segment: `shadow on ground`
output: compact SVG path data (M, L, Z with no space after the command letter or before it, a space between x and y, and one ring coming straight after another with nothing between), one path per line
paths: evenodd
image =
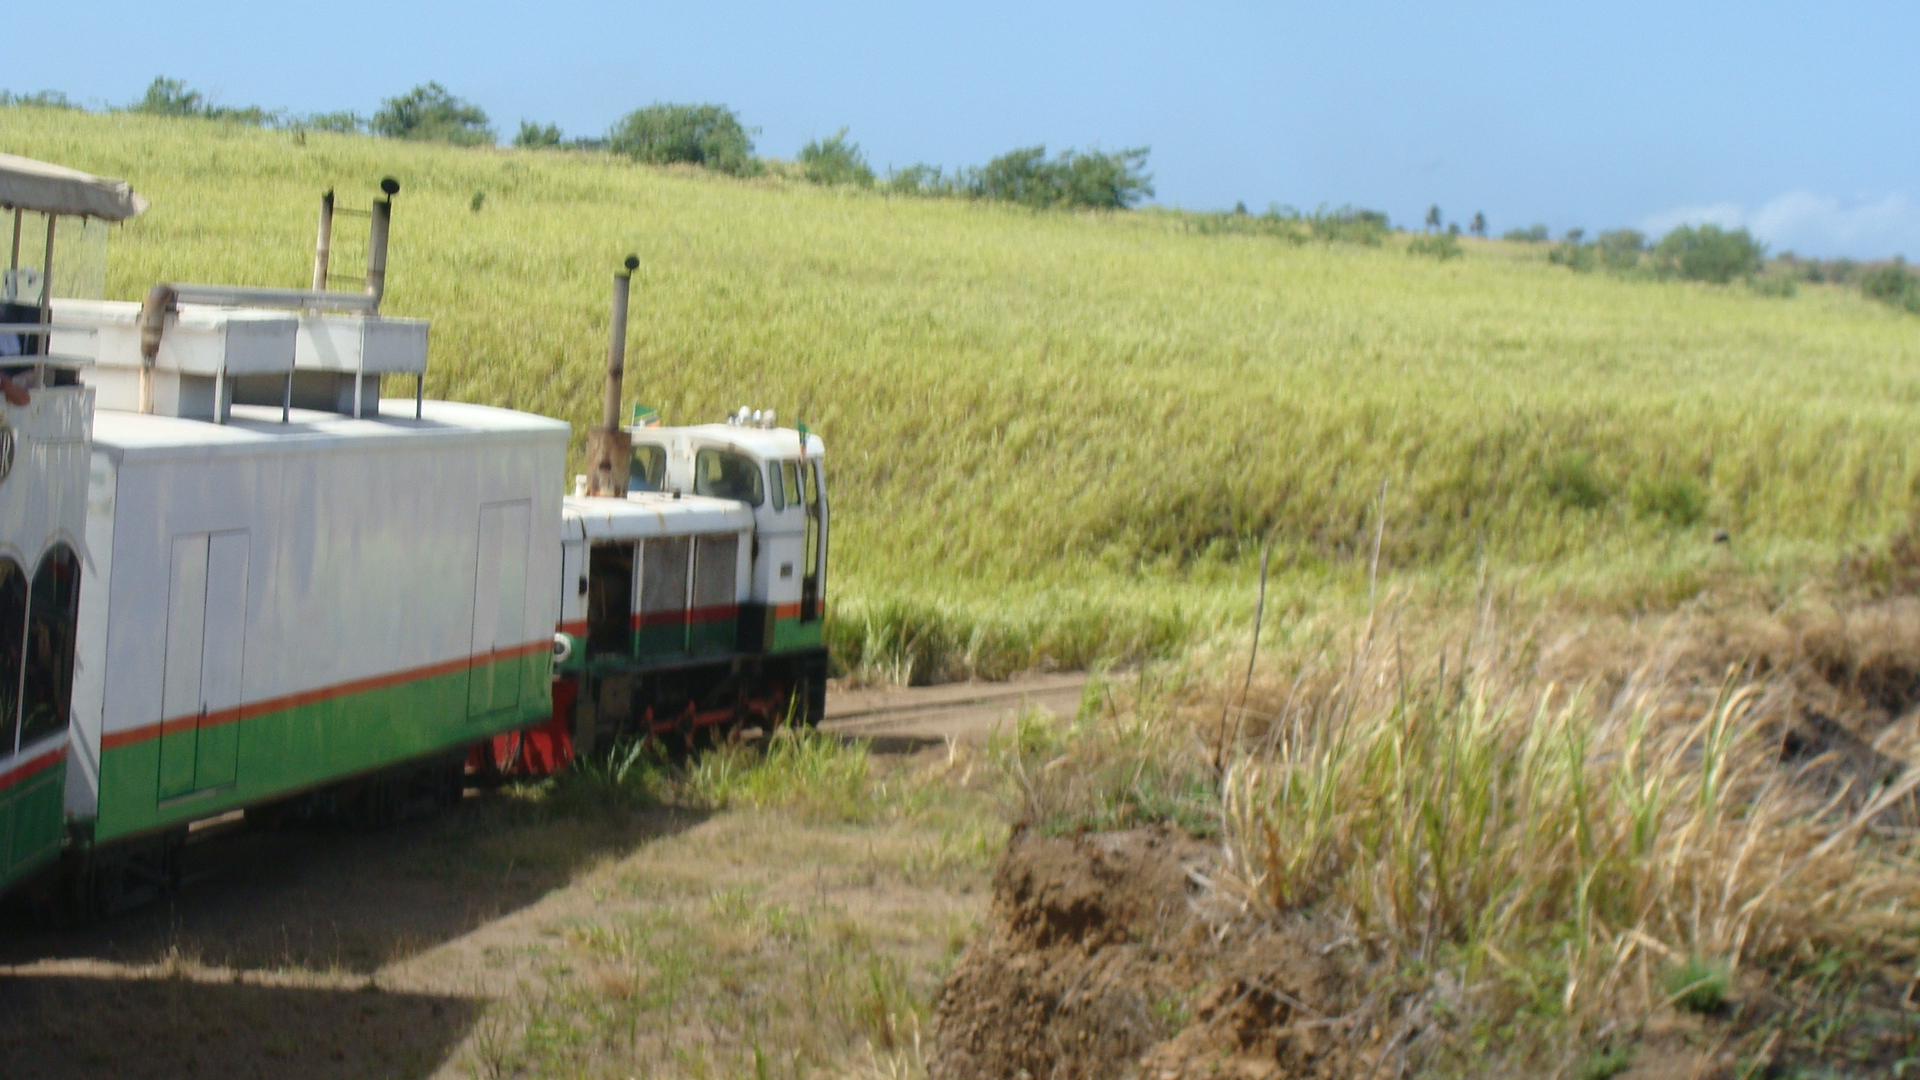
M680 810L604 808L563 813L531 807L497 792L469 796L460 807L430 819L376 831L232 829L189 846L184 887L166 898L77 933L45 929L17 910L0 917L0 967L86 960L141 966L177 959L235 971L308 971L366 975L445 943L536 902L595 863L627 855L653 840L691 828L705 815ZM14 1026L11 1015L0 1009L0 1039Z
M421 1078L431 1075L478 1022L484 1002L469 998L383 991L298 988L171 979L29 976L0 978L0 1074L12 1080L99 1076L127 1080L198 1077L310 1080L353 1077Z

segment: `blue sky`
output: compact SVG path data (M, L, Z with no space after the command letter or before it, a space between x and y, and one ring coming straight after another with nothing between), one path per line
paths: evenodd
M1462 223L1481 210L1496 231L1542 221L1554 231L1635 226L1654 233L1686 220L1748 226L1780 252L1868 258L1920 253L1920 5L1909 3L1315 4L972 3L952 6L841 2L799 6L716 0L695 4L366 3L94 3L71 0L11 10L0 87L22 92L56 88L85 103L126 103L158 73L180 78L223 104L371 113L382 99L431 78L484 107L507 139L522 118L557 123L570 135L602 133L624 111L659 100L730 104L758 133L759 152L790 158L806 140L846 127L876 166L977 164L1014 146L1149 147L1159 202L1193 208L1349 203L1386 210L1398 224L1418 223L1431 203Z

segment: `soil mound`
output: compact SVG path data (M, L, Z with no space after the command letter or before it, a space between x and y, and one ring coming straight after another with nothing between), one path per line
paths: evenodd
M996 875L989 929L969 949L934 1001L932 1080L1069 1080L1126 1077L1172 1080L1348 1077L1367 1074L1366 1062L1353 1055L1344 1015L1351 983L1318 926L1303 923L1287 932L1263 931L1250 938L1229 932L1230 920L1209 918L1204 881L1219 859L1218 849L1165 826L1061 838L1017 833Z

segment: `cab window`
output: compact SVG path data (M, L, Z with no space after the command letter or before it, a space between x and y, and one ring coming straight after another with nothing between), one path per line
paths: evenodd
M665 486L666 450L662 446L641 444L633 446L628 484L629 490L642 491L663 491Z
M789 505L799 505L801 501L801 491L797 463L791 460L780 462L781 485L784 492L784 502Z
M694 494L741 501L755 507L760 506L764 498L764 483L758 463L743 454L721 449L701 449L695 456Z

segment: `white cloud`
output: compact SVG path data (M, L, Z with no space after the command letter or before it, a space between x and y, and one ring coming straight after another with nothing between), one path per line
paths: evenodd
M1678 225L1711 223L1726 228L1745 227L1774 252L1793 251L1802 255L1825 257L1881 258L1902 253L1920 254L1920 208L1901 193L1874 198L1845 200L1798 190L1775 198L1755 210L1731 202L1673 209L1644 218L1638 227L1654 239Z

